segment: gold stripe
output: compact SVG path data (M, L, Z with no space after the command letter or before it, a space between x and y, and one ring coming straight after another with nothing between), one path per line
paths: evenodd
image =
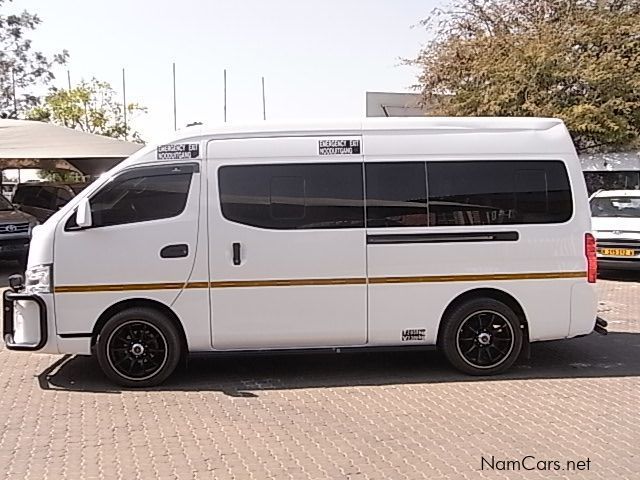
M54 287L55 293L118 292L127 291L165 290L219 288L270 287L289 286L356 285L368 284L366 277L356 277L354 278L300 279L262 280L221 281L208 282L204 281L184 283L152 283L63 286ZM368 279L368 283L373 284L437 283L518 280L555 279L582 278L587 277L587 272L581 271L579 272L539 272L518 274L448 275L386 277L373 277Z
M116 292L125 291L158 290L171 290L182 289L185 285L185 283L154 283L144 284L140 283L138 284L115 284L93 285L58 286L54 288L54 293L75 293L98 292Z
M243 281L225 281L211 282L211 288L228 288L251 287L263 287L286 286L311 286L334 285L346 285L367 284L366 278L344 278L322 279L304 279L282 280L265 280Z
M575 278L579 278L586 277L586 272L552 272L548 273L503 274L465 275L422 276L383 277L373 277L369 279L369 284L418 283L431 283L462 282L482 281L523 280L548 279Z

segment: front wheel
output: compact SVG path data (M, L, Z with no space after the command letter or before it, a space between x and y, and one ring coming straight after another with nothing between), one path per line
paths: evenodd
M473 375L490 375L500 373L508 369L518 359L523 343L523 334L520 321L517 314L508 306L501 302L490 298L478 298L462 304L454 308L443 321L442 333L440 337L439 346L450 363L459 370L465 373Z
M98 337L96 345L96 352L99 365L108 378L118 384L127 387L147 387L159 385L174 371L179 362L181 354L181 343L179 333L171 321L158 311L146 308L131 308L118 313L108 320Z

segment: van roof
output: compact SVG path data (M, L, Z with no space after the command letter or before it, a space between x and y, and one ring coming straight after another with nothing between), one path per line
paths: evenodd
M385 118L369 118L354 120L330 120L277 122L271 121L242 125L226 124L215 126L199 125L185 128L152 142L118 165L120 169L133 164L155 151L157 146L171 144L192 143L212 140L259 139L290 137L363 136L362 154L370 156L391 156L425 154L445 156L466 155L472 151L480 154L509 156L516 155L522 156L555 155L575 156L574 146L562 120L553 118L523 117L426 117ZM294 154L307 155L311 150L302 150ZM234 152L242 157L241 149L234 147Z
M213 126L199 126L187 127L176 132L175 139L193 138L195 136L226 136L243 137L276 135L281 136L314 133L321 135L341 134L339 135L360 134L365 132L410 130L421 131L444 131L451 130L471 132L498 131L544 131L563 124L562 120L554 118L526 117L426 117L367 118L358 120L315 120L282 122L278 121L264 121L260 123L246 124L225 124Z

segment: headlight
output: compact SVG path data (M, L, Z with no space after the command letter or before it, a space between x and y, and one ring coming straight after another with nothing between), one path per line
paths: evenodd
M51 293L52 289L52 284L51 265L38 265L28 269L25 273L25 289L26 293Z

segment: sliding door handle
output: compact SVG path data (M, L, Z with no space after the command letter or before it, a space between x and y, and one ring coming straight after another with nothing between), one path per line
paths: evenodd
M237 266L241 264L241 246L239 242L235 242L232 244L233 252L233 265Z

